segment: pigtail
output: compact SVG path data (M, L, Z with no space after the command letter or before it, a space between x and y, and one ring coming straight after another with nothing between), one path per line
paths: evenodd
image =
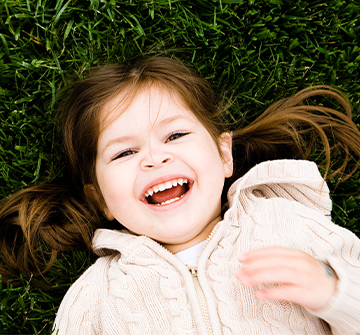
M21 274L28 278L42 276L53 264L57 257L59 252L69 250L90 248L93 232L99 220L96 214L87 204L78 192L67 185L59 183L48 183L21 190L2 202L0 209L0 252L2 263L0 267L0 273L4 282L16 278Z
M326 86L314 86L303 90L292 97L278 101L272 105L263 113L247 126L233 132L233 139L235 151L235 162L236 178L240 177L255 165L263 161L283 158L308 159L313 152L316 144L316 152L324 153L325 157L323 166L325 179L335 176L341 176L343 181L353 174L360 164L360 133L352 120L350 103L343 93L336 89ZM343 109L345 113L316 104L311 104L309 99L315 96L324 96L334 99ZM350 157L356 157L353 169L344 177L344 172ZM343 153L340 157L339 152Z

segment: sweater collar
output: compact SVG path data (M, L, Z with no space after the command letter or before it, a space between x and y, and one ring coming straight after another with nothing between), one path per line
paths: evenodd
M239 199L240 193L247 189L255 190L256 189L261 189L262 186L275 187L271 185L278 185L281 189L282 185L287 185L287 189L291 186L292 190L302 188L303 194L302 198L295 198L293 192L283 192L280 197L290 200L294 200L307 206L321 211L326 215L330 214L332 205L329 196L329 190L326 183L322 177L315 163L304 160L276 160L263 162L257 165L250 170L242 177L235 181L231 186L228 192L229 209L235 208Z

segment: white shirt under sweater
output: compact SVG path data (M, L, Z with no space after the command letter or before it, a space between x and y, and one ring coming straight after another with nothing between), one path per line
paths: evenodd
M175 255L180 261L186 265L191 264L197 264L197 261L200 254L206 242L206 240L205 240L187 249L181 251L175 254Z
M198 258L197 270L199 283L206 300L206 305L213 334L277 335L302 334L319 334L350 335L360 334L360 240L347 230L333 224L330 219L331 203L328 190L313 162L280 160L259 164L231 186L228 195L230 208L215 228L211 237ZM135 236L125 231L97 230L93 240L93 249L100 257L71 287L61 303L55 322L59 334L73 335L178 334L208 334L192 277L184 264L166 249L146 236ZM248 251L269 246L279 246L301 250L320 260L328 262L335 271L339 279L336 292L325 307L316 313L290 302L262 301L256 299L253 288L243 287L233 275L239 267L237 256Z

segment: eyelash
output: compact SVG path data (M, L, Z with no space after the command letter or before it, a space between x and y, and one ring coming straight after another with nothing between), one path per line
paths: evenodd
M166 143L172 141L176 140L177 139L187 135L191 133L188 132L175 132L171 134L170 134L166 141ZM175 137L177 138L172 138Z
M117 159L125 157L130 155L136 153L136 151L131 149L126 149L128 150L125 150L119 153L112 158L111 161L113 161Z
M187 132L175 132L171 134L170 134L167 139L165 143L166 143L170 142L187 135L191 133ZM135 153L136 153L136 151L131 149L127 149L123 151L114 156L111 160L111 161L131 155Z

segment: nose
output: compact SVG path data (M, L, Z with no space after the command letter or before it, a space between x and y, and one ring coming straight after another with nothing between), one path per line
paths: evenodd
M170 153L162 151L163 150L149 150L147 154L142 161L141 166L143 169L158 168L162 166L167 163L169 163L173 161L173 157Z

